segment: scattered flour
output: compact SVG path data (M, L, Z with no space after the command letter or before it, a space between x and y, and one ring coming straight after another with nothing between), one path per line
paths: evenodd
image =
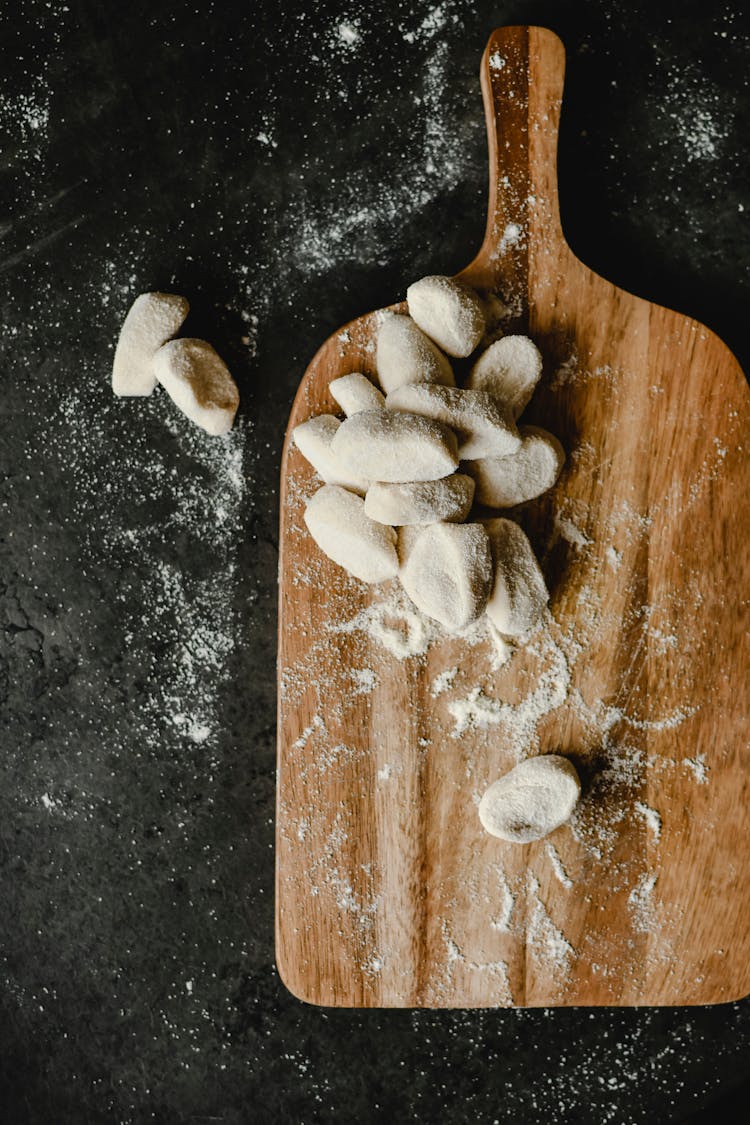
M640 801L635 801L635 807L636 811L643 819L655 842L659 842L661 835L662 821L659 812Z
M555 875L561 884L567 889L571 889L573 885L573 881L568 874L554 845L551 841L548 841L545 848L546 853L551 863Z
M631 923L635 932L644 934L655 933L658 927L656 911L652 896L658 877L656 873L648 873L641 876L637 884L631 891L628 898L628 905L631 917Z
M453 667L445 670L437 676L435 678L432 683L431 694L434 699L449 690L453 683L458 672L458 666Z

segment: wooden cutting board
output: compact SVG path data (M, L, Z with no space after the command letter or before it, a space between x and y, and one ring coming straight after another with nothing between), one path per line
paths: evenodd
M618 289L577 261L562 236L557 203L556 146L564 67L564 47L547 29L515 27L493 33L480 65L491 152L489 216L484 244L462 278L500 295L508 308L505 331L528 331L545 355L544 377L527 415L561 437L569 459L555 491L517 513L537 549L551 589L551 623L501 667L482 632L463 638L435 637L398 597L398 585L365 588L321 555L302 523L304 503L319 484L287 436L282 463L280 570L276 963L288 988L303 1000L325 1005L446 1007L679 1004L725 1002L750 992L750 850L747 833L750 757L746 680L748 669L749 394L741 369L724 344L703 325ZM575 819L545 841L518 847L487 836L479 824L475 805L484 788L522 757L551 750L567 754L580 767L585 792ZM324 344L303 377L288 429L315 414L337 410L326 388L331 378L358 369L374 375L374 313L352 322ZM441 270L438 236L433 270Z

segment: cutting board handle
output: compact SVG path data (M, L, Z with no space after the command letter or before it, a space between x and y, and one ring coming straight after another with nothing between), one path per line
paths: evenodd
M560 224L557 184L557 144L565 65L565 51L561 40L547 28L515 26L497 29L491 35L483 55L480 74L488 134L489 158L489 200L485 238L477 257L466 272L478 284L501 291L508 297L520 298L525 307L531 257L542 242L565 246ZM532 208L535 221L530 222Z

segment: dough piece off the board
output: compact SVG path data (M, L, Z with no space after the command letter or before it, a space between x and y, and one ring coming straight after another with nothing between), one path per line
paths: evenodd
M331 447L332 440L342 423L335 415L323 414L311 418L295 427L293 437L295 444L325 483L343 486L363 496L369 486L369 481L355 473L350 473L345 470Z
M181 338L169 342L159 349L154 359L154 371L158 380L185 415L208 433L217 436L227 433L231 428L239 403L239 391L228 369L213 347L203 339Z
M381 387L387 394L403 385L422 382L450 386L456 385L450 362L409 316L387 312L382 315L377 337L376 366Z
M371 518L390 525L398 526L436 523L441 521L462 522L469 513L474 493L474 481L465 474L455 473L435 481L398 483L376 482L371 485L365 498L365 510Z
M482 392L422 384L413 384L400 387L387 395L386 406L389 410L406 411L439 421L455 430L459 439L458 452L462 461L488 457L504 457L516 453L521 443L514 421L509 418L490 395Z
M474 291L451 277L440 275L432 275L423 278L409 286L407 293L407 302L410 315L419 326L440 348L451 356L462 357L468 356L478 345L485 331L486 323L482 302Z
M305 522L315 542L326 555L353 575L366 583L379 583L395 577L398 572L399 562L396 548L397 536L393 528L371 520L365 513L363 500L341 486L325 485L314 494L304 513Z
M331 449L346 472L364 474L369 480L394 482L433 480L446 476L458 467L457 439L453 431L443 424L411 414L379 410L358 413L342 422L331 443Z
M540 351L529 337L518 335L509 335L497 340L482 354L474 365L467 381L467 388L488 392L517 419L530 400L542 373L542 359Z
M517 765L486 790L479 804L479 819L489 834L509 842L528 843L545 837L568 820L579 798L581 789L577 772L569 760L559 755L547 754L526 759Z
M463 467L464 471L474 478L476 486L476 498L479 503L493 508L509 508L536 498L546 492L555 484L565 461L565 451L555 436L542 428L533 426L519 426L521 442L517 451L508 456L479 458L467 461Z
M528 538L515 521L500 518L481 521L488 533L494 568L493 586L486 607L487 615L501 635L509 637L522 637L534 630L541 620L547 605L549 597L544 578Z
M461 630L479 618L485 609L491 586L492 564L488 534L480 523L460 524L437 523L424 528L402 527L399 533L400 576L403 587L419 610L442 624L450 632Z
M382 393L364 374L355 372L336 378L329 383L330 394L348 417L363 411L383 409L385 405L385 399Z
M138 296L131 307L123 323L114 356L112 375L112 389L117 396L147 396L152 394L158 380L153 369L154 357L159 349L178 332L189 311L189 302L182 296L157 292L149 292Z

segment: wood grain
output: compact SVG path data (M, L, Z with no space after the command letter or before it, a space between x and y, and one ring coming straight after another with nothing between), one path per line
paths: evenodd
M564 66L563 45L546 29L501 29L491 36L480 67L490 150L490 195L485 242L462 278L501 295L513 312L506 329L528 331L545 354L545 375L527 415L559 435L570 457L554 492L517 513L541 557L552 593L550 627L503 667L494 669L489 641L441 638L422 655L398 659L357 623L357 614L379 612L390 591L361 585L323 557L305 531L301 513L317 482L287 436L282 467L280 582L277 855L277 962L284 981L296 996L318 1004L360 1006L485 1006L686 1004L728 1001L750 992L749 851L745 829L750 761L745 683L748 666L747 592L750 476L744 443L750 420L748 385L724 343L701 324L618 289L576 260L563 237L557 203L556 148ZM581 769L586 791L576 821L540 843L519 847L490 838L480 828L475 804L483 789L523 754L553 751L568 753ZM356 369L374 374L372 313L349 324L322 346L302 379L288 427L336 406L326 389L331 378ZM478 686L491 703L517 707L510 720L456 732L451 706ZM436 676L457 669L450 689L433 695ZM519 735L520 716L535 707L538 719Z

